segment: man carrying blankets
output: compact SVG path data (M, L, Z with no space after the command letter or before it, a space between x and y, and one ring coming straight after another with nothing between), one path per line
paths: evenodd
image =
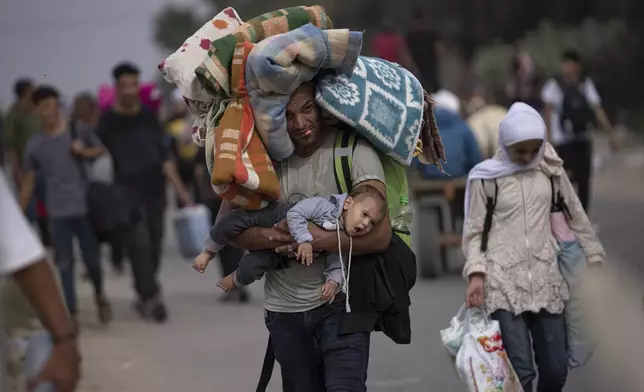
M328 121L316 99L316 81L326 72L351 78L358 58L363 35L343 30L324 30L332 25L321 7L294 7L259 17L249 24L263 27L262 34L247 34L248 27L241 27L226 37L231 60L219 71L213 56L220 59L223 52L214 39L206 61L196 71L201 82L216 80L219 86L208 90L217 95L204 120L205 132L201 137L209 151L208 163L215 189L223 196L225 205L237 204L245 208L261 208L267 200L279 199L292 202L315 196L325 197L339 192L336 165L336 142L346 126L337 121ZM327 231L316 226L310 227L313 249L321 253L311 266L305 266L285 258L285 268L268 272L265 276L265 322L270 334L269 353L280 363L284 392L365 392L371 331L382 329L369 291L351 291L351 315L345 308L346 293L339 293L330 304L322 298L326 252L340 252L360 259L359 273L350 277L351 284L362 289L373 272L378 260L395 244L401 244L393 234L389 215L368 234L352 240L343 232ZM406 146L404 151L392 149L383 153L393 157L400 154L401 166L417 149L416 139L421 138L429 153L426 160L439 164L445 158L436 128L432 128L431 106L417 81L394 69L395 78L400 78L396 101L411 102L409 118L397 123L390 146ZM388 196L382 156L367 139L356 138L345 172L350 188L366 183ZM232 244L251 251L273 249L292 255L294 240L284 226L268 228L251 227L236 238ZM243 173L261 162L276 180L258 179L271 186L250 189L260 197L239 193L254 177ZM226 168L232 174L223 185L218 166L233 151L236 155L236 169ZM264 148L265 160L250 158L252 140L260 141L252 148ZM309 15L309 21L296 26L289 15ZM237 184L237 194L227 193L233 183ZM402 134L408 139L396 144ZM365 93L361 91L359 99L366 100ZM271 165L269 153L276 155ZM225 74L226 82L216 78ZM349 258L347 272L351 270Z

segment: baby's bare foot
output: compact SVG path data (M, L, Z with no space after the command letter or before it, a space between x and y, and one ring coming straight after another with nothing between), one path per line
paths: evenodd
M217 284L217 286L227 293L235 289L234 277L234 273L233 273L220 280Z

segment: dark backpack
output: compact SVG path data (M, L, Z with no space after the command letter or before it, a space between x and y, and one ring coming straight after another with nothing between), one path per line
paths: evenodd
M561 128L564 134L578 136L585 134L595 122L595 114L587 98L582 90L586 79L576 85L572 85L566 84L562 79L558 78L556 80L563 94L560 115L560 122Z
M417 265L415 255L408 245L409 233L400 233L393 231L392 239L387 250L379 254L354 257L350 282L351 292L350 300L353 313L371 312L376 311L378 317L375 328L376 331L381 331L393 341L398 344L411 344L411 328L409 308L411 303L409 292L415 284L417 275ZM356 133L350 130L344 130L337 134L334 149L334 173L339 193L350 193L352 186L351 176L353 160L353 154L359 140ZM350 325L351 314L347 318ZM369 305L363 308L364 303Z
M490 180L480 179L486 195L486 213L484 221L484 225L481 237L480 252L486 252L488 247L489 233L491 229L493 221L493 215L497 202L499 191L497 180ZM572 217L569 209L560 191L556 189L552 176L549 177L551 188L551 212L563 212L567 218L571 219ZM493 193L488 191L487 184L493 184L494 189Z
M87 199L88 217L98 239L105 240L118 230L130 224L134 216L134 206L126 189L119 185L99 182L91 180L83 158L75 156L81 175L85 181L89 182L87 194ZM79 139L79 133L73 120L71 122L70 134L73 140Z

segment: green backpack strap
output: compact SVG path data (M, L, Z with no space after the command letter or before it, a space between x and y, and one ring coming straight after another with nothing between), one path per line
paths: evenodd
M334 146L334 174L338 191L343 194L351 192L352 188L351 174L353 159L353 154L358 142L358 137L354 132L344 131L339 131L336 135Z
M353 154L359 140L359 136L354 132L346 130L337 133L335 138L334 151L334 175L339 193L350 193L352 188L352 182L351 178L353 158ZM387 190L387 196L390 212L393 206L396 206L401 196L408 196L408 188L406 172L404 167L382 153L378 153L385 175ZM410 233L399 232L395 232L407 245L411 247L411 237Z

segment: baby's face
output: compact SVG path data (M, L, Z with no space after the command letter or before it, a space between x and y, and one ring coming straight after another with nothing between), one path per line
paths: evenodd
M351 237L356 237L368 234L373 228L377 224L385 217L380 207L380 203L375 199L368 196L357 201L348 196L345 201L345 206L343 215L346 234Z

